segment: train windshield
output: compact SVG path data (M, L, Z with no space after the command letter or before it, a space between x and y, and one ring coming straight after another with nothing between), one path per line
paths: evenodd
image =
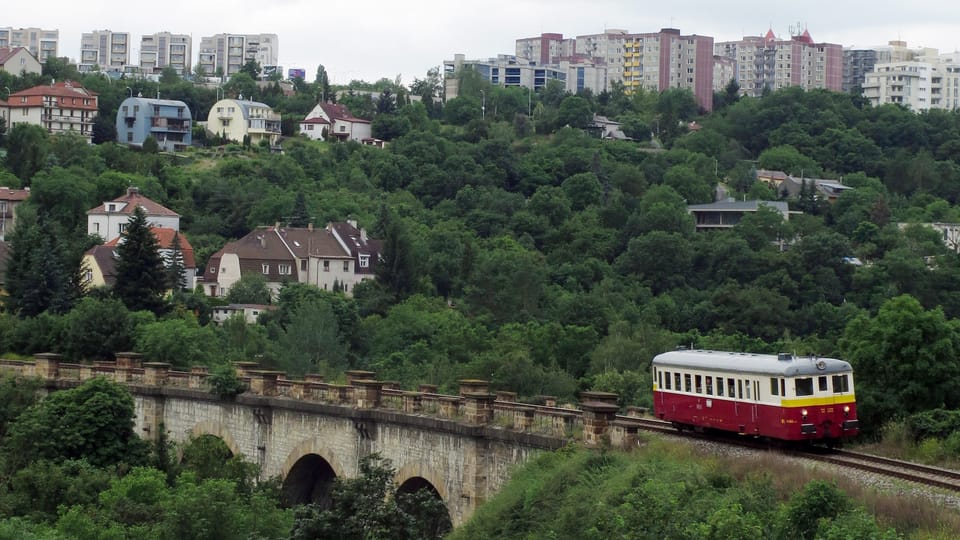
M814 394L813 386L813 378L799 378L795 380L795 386L796 396L809 396Z
M834 393L842 393L849 392L849 384L848 375L845 374L841 375L835 375L832 377L833 381L833 385Z

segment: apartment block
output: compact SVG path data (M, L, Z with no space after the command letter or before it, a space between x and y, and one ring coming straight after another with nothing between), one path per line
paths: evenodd
M131 45L129 32L114 32L110 30L97 30L87 33L83 33L81 38L80 59L78 70L82 72L91 71L95 65L103 71L122 71L130 62L130 55Z
M146 73L160 73L164 68L171 67L180 75L186 75L192 71L192 36L183 34L175 34L165 31L148 35L143 35L140 42L139 59L139 68Z
M960 108L960 53L916 57L918 60L883 63L875 64L873 72L866 74L863 86L863 96L874 106L890 103L901 105L916 111L935 109L956 110Z
M539 36L527 38L516 39L516 56L522 58L533 60L541 64L555 64L564 59L569 59L575 55L576 39L564 39L562 34L554 33L544 33Z
M52 84L38 86L10 94L7 100L11 128L19 123L27 123L40 126L52 134L71 132L76 133L91 141L93 124L98 112L98 95L87 90L77 82L64 81Z
M278 38L276 34L217 34L213 36L201 38L199 49L198 63L209 76L222 72L223 76L228 77L236 73L250 60L255 60L262 66L276 66L278 62Z
M444 61L446 99L452 99L458 96L459 91L456 73L465 68L472 69L492 85L504 87L523 87L538 91L551 81L559 81L568 92L575 93L587 89L597 93L606 89L606 66L580 58L573 58L550 64L541 64L533 60L512 55L499 55L494 58L469 60L462 54L456 54L453 60Z
M673 88L689 89L695 96L700 107L708 111L712 110L714 83L714 43L712 37L692 35L683 36L678 29L667 28L655 33L629 34L625 36L622 45L622 81L627 92L640 88L656 91L662 91Z
M623 80L624 44L630 33L624 29L607 29L602 33L577 36L575 40L575 55L589 58L597 65L605 65L607 72L607 88L614 82L619 82Z
M852 47L844 49L842 91L849 92L858 86L862 87L866 79L866 75L872 72L877 64L885 64L914 61L923 58L938 57L938 49L921 47L911 49L907 46L907 42L899 40L888 41L886 46L863 48L856 48Z
M57 58L59 51L59 30L45 30L38 28L22 28L0 27L0 48L11 48L22 47L26 48L41 62L45 62L47 58L52 57Z
M763 36L746 36L738 41L719 42L715 44L715 54L734 59L737 63L737 79L743 94L758 97L766 90L775 90L790 86L797 86L807 89L825 89L837 91L842 90L843 66L843 50L840 44L816 43L807 31L787 39L778 38L771 29Z

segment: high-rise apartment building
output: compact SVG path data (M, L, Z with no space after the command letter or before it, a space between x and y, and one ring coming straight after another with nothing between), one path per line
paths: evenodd
M0 27L0 48L11 48L22 47L26 48L41 62L45 62L47 58L52 57L57 58L59 51L59 30L44 30L37 28L22 28Z
M218 34L213 36L201 38L199 49L198 63L209 76L222 72L223 76L228 77L236 73L250 60L255 60L262 66L276 66L278 62L278 38L276 34Z
M624 29L607 29L603 33L577 36L575 40L575 55L589 58L596 64L602 64L606 66L607 72L607 86L614 82L622 81L624 68L624 50L623 46L630 33Z
M908 48L905 41L896 40L889 41L887 46L864 48L844 48L842 90L848 92L855 88L864 84L867 74L871 73L876 65L914 61L922 57L930 58L938 56L938 50L933 48Z
M758 97L767 89L774 90L790 86L797 86L807 89L824 89L840 91L842 87L843 67L843 52L841 44L815 43L807 31L787 39L777 38L771 29L763 36L745 36L742 40L715 43L715 54L734 59L737 63L737 79L743 94Z
M863 96L874 106L890 103L902 105L918 112L933 109L960 110L960 53L937 55L934 49L925 49L922 56L915 56L915 60L881 63L877 63L871 73L866 74L863 86Z
M81 34L80 61L77 68L82 72L89 71L96 65L103 71L123 71L125 66L130 63L130 52L131 46L129 32L115 32L108 30L100 30Z
M173 34L167 31L148 35L143 35L140 42L139 61L140 68L146 73L158 73L167 67L171 67L180 75L185 75L190 73L192 69L192 37L184 34Z
M701 108L708 111L712 110L714 83L714 42L712 37L692 35L682 36L679 30L667 28L655 33L629 34L625 36L622 45L622 81L627 92L638 88L659 91L675 88L689 89L694 95Z
M532 60L542 64L554 64L574 56L576 43L575 39L564 39L562 34L554 33L545 33L536 37L516 39L516 56Z

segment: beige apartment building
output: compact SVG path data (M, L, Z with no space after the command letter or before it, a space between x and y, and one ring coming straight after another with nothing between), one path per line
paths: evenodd
M141 36L139 55L139 68L146 73L160 73L163 69L168 67L172 68L180 75L189 74L192 70L192 36L184 34L175 34L166 31Z
M26 48L41 62L45 62L48 57L57 57L59 52L59 30L45 30L38 28L24 28L0 27L0 48L11 48L22 47Z
M102 71L122 71L130 62L131 45L130 40L130 34L126 32L114 32L110 30L97 30L83 34L81 38L80 59L77 69L82 72L90 71L96 66Z
M217 74L220 69L224 76L228 77L238 72L250 60L255 60L262 66L276 66L278 62L278 34L217 34L213 36L201 38L199 49L198 62L206 74L211 75Z

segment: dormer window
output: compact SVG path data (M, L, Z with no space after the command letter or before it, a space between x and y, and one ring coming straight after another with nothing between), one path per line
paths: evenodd
M116 205L111 203L107 205L107 211L110 212L115 212L116 210Z
M367 255L361 255L359 258L359 266L362 268L368 268L369 266L369 256Z

